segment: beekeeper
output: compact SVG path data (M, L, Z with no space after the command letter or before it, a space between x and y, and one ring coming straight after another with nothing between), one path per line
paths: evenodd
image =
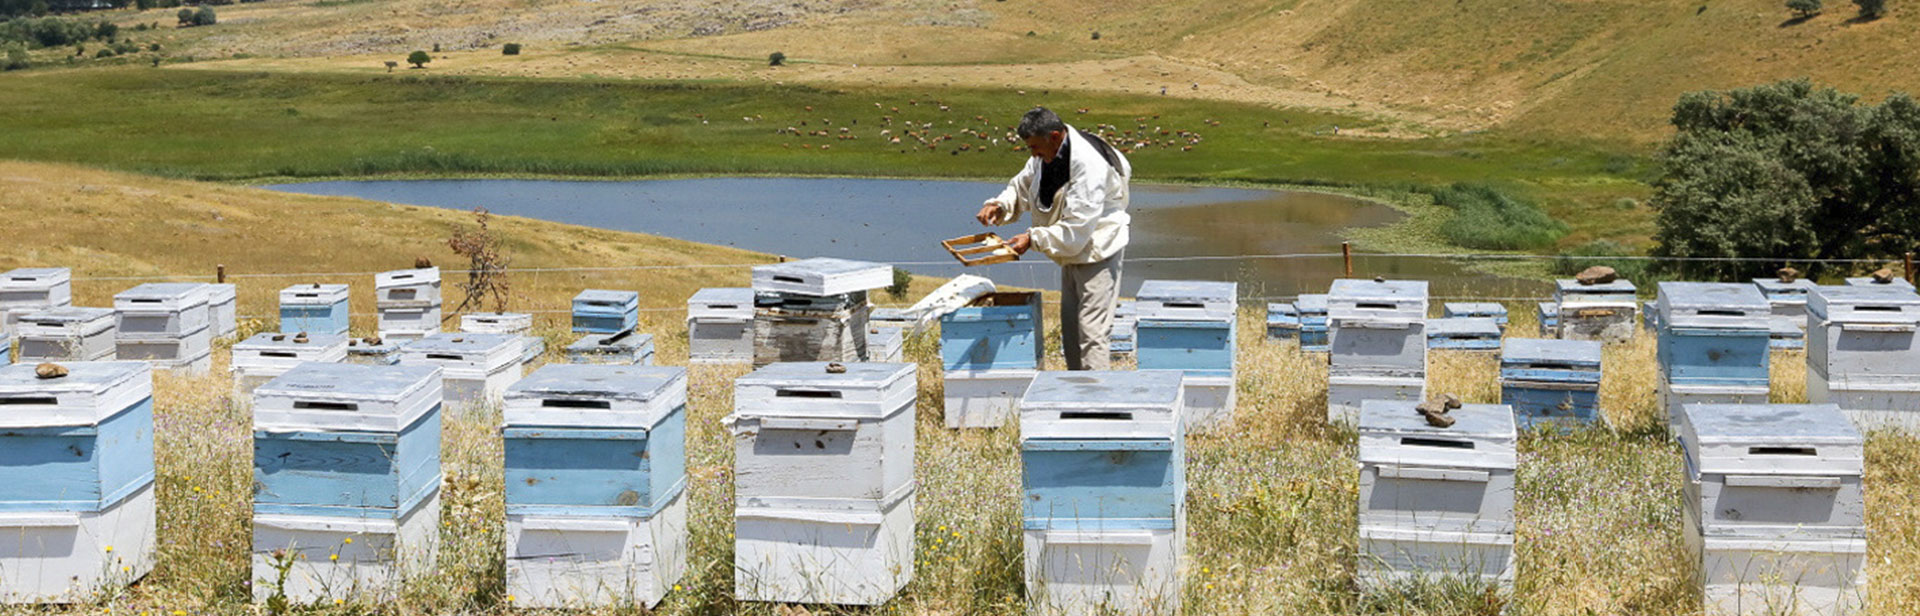
M1130 164L1124 156L1097 136L1066 125L1055 112L1039 106L1026 113L1017 128L1017 135L1024 140L1032 157L999 195L985 202L975 218L984 225L1006 225L1019 219L1022 214L1031 214L1030 229L1007 240L1010 248L1020 254L1035 248L1060 265L1062 272L1060 319L1064 353L1069 370L1106 370L1109 365L1109 340L1120 287L1122 254L1129 240Z

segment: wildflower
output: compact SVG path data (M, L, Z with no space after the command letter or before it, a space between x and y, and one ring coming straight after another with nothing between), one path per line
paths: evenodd
M339 560L339 556L337 553L335 554L330 555L330 561L336 562Z
M354 540L350 537L343 539L343 543L346 544L352 544Z
M516 602L516 596L509 594L506 599L509 603Z

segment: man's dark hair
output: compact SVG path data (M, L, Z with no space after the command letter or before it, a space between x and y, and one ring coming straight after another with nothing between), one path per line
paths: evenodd
M1044 107L1036 107L1026 112L1017 128L1017 134L1021 139L1026 139L1056 131L1066 132L1067 126L1056 113Z

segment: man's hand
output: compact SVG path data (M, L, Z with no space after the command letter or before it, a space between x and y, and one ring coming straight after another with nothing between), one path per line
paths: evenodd
M1001 214L1001 206L998 202L992 201L987 201L976 215L976 220L985 226L992 226Z
M1031 240L1030 233L1021 233L1007 240L1007 246L1017 254L1024 255L1031 247Z

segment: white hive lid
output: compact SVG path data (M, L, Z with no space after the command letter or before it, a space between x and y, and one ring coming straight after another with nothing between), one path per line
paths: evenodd
M396 433L439 406L442 400L441 369L435 366L409 365L377 366L312 362L299 364L254 390L256 429L275 432L318 431L350 431Z
M330 355L329 351L337 350L339 355L344 356L348 338L344 335L330 334L308 334L303 341L295 334L268 332L261 332L233 345L233 350L236 354L243 353L293 353L303 358ZM325 361L319 359L313 361Z
M1517 430L1511 407L1503 405L1467 404L1448 413L1456 422L1451 426L1443 428L1430 425L1415 409L1417 401L1366 400L1361 403L1358 427L1360 462L1370 464L1438 466L1489 469L1514 469L1517 465Z
M468 313L461 316L460 328L464 333L523 334L532 328L533 316L528 313L495 313Z
M793 262L755 266L752 270L752 289L763 292L781 292L815 296L832 296L883 288L892 285L893 268L886 264L831 258L812 258Z
M281 305L308 305L329 306L348 299L349 293L349 284L297 284L279 291L279 301Z
M1431 338L1464 337L1485 337L1499 339L1502 333L1497 321L1490 317L1452 317L1427 320L1426 335Z
M1541 364L1563 364L1574 367L1589 367L1597 369L1602 365L1603 345L1600 341L1514 338L1503 342L1502 364L1534 365Z
M587 304L606 305L618 307L636 307L640 295L635 291L587 289L576 295L571 301L576 304Z
M1302 294L1297 297L1294 305L1302 315L1323 315L1327 313L1329 298L1327 294Z
M1507 310L1504 305L1492 302L1448 302L1443 305L1443 311L1450 314L1471 315L1479 316L1488 315L1507 315Z
M235 301L237 297L237 285L229 283L209 283L207 287L211 304L221 304Z
M456 371L475 369L490 373L512 364L519 364L524 348L518 336L505 334L471 333L439 333L427 336L407 344L401 351L401 362L411 364L434 364Z
M115 295L115 308L120 311L149 312L176 312L206 306L210 298L208 285L203 283L147 283L132 288Z
M1920 323L1920 296L1911 289L1883 286L1819 286L1814 289L1808 300L1808 311L1822 319L1838 323L1909 324Z
M1269 315L1293 315L1297 316L1299 313L1294 304L1288 303L1267 303L1267 310Z
M57 362L69 371L68 376L52 379L39 379L34 364L17 364L0 367L0 428L26 428L95 425L152 394L151 369L148 363L136 361L112 362Z
M68 268L17 268L0 275L0 291L23 291L46 290L64 284L70 284L72 271Z
M436 267L398 270L384 272L376 274L376 289L383 289L407 287L425 285L437 285L440 281L440 270Z
M505 393L504 423L509 427L621 428L647 429L657 424L675 410L685 406L687 401L686 369L677 367L564 364L551 364L543 367L509 387Z
M20 313L16 325L22 336L82 336L98 332L115 326L115 310L103 308L65 306Z
M1637 293L1637 288L1631 281L1621 278L1612 282L1603 284L1584 285L1575 279L1559 279L1555 280L1557 297L1577 299L1584 295L1618 296L1622 295L1630 297Z
M1135 294L1136 301L1175 302L1230 303L1236 301L1237 283L1231 282L1179 280L1146 280Z
M1850 277L1845 279L1847 286L1857 286L1891 288L1899 288L1909 290L1914 290L1914 285L1906 280L1901 278L1895 278L1886 283L1876 282L1872 277Z
M1857 476L1862 472L1864 456L1864 438L1837 405L1831 404L1688 404L1683 407L1678 432L1688 456L1695 461L1697 473L1758 475L1777 474L1811 474Z
M1328 298L1328 317L1337 321L1378 321L1411 322L1425 319L1428 307L1428 286L1427 281L1339 279L1332 284Z
M904 410L910 410L917 395L916 365L903 363L845 363L845 373L829 373L828 362L772 363L736 380L735 415L741 417L801 417L875 419L885 418Z
M1044 371L1037 374L1020 403L1020 426L1023 439L1180 439L1181 431L1183 373L1175 370L1145 370L1141 371L1080 371L1066 372Z
M751 319L754 314L754 291L750 288L702 288L695 293L688 299L688 314L690 318L735 319Z
M1791 282L1783 282L1776 278L1755 278L1751 281L1767 295L1771 297L1786 295L1793 295L1806 296L1816 286L1813 281L1803 278L1796 279Z
M1757 287L1747 284L1731 283L1675 282L1661 282L1658 286L1658 308L1662 323L1671 327L1728 328L1763 330L1767 328L1766 321L1771 314L1771 305Z

